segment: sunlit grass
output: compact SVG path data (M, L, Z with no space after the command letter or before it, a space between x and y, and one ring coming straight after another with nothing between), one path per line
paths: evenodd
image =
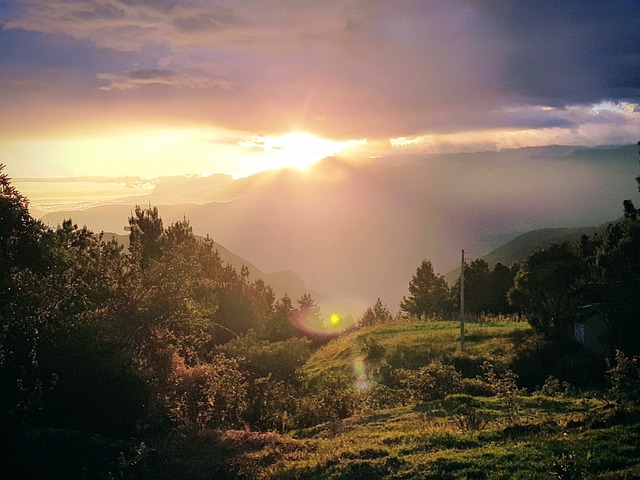
M429 361L447 356L453 356L460 352L459 322L413 322L407 321L360 329L335 339L314 354L305 366L305 372L312 377L331 371L338 371L351 374L353 363L361 356L360 347L364 338L369 337L373 338L385 349L387 356L391 358L410 355L414 357L414 361L423 365ZM534 333L527 322L508 322L510 323L474 324L466 324L465 355L472 357L482 356L488 360L508 361L513 352L514 341Z
M606 401L584 394L577 396L549 396L524 392L516 397L517 419L510 418L500 397L472 397L474 408L485 420L477 430L467 428L456 420L456 395L420 404L412 403L394 408L360 412L349 418L289 432L287 449L277 445L238 455L235 464L243 476L259 479L330 479L343 478L366 479L382 478L405 479L538 479L571 478L638 478L640 453L640 418L616 416ZM460 352L458 322L407 322L367 328L352 332L329 343L314 354L305 367L306 375L318 377L334 372L350 373L353 362L362 356L361 348L365 338L372 338L385 349L385 360L404 353L402 360L413 361L412 355L425 362L437 359L488 359L507 365L512 358L515 345L533 333L527 324L468 325L466 351ZM562 467L581 476L558 476Z
M522 399L523 412L522 423L518 428L506 428L500 417L500 408L495 398L480 399L486 407L496 413L496 418L481 432L462 432L449 417L430 414L431 409L437 413L442 407L440 401L425 405L419 411L412 406L381 411L369 416L329 423L306 431L293 432L293 436L309 437L296 440L285 449L266 449L239 457L238 463L249 478L265 479L280 478L320 479L341 478L427 478L462 479L473 478L492 479L525 478L548 479L557 478L553 464L569 454L589 472L592 478L635 478L632 473L638 471L637 459L640 455L640 429L637 423L620 423L604 409L602 402L566 399L549 401ZM588 422L597 419L611 423L609 427L587 428Z

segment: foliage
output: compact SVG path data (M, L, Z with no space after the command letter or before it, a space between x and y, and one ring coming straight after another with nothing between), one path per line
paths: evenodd
M508 293L513 284L515 271L498 262L491 271L487 262L482 259L476 259L465 266L464 278L465 282L465 312L472 314L506 314L511 313L515 310L508 302ZM451 289L452 303L455 309L459 310L460 298L460 279L458 279Z
M482 410L479 402L472 396L464 394L457 395L449 395L446 399L446 405L447 411L452 417L454 422L459 429L464 432L479 431L484 430L491 418Z
M563 453L553 459L552 466L557 479L562 480L580 480L587 477L588 471L588 464L592 455L590 451L584 460L575 452L571 452L569 453Z
M420 317L428 317L433 315L441 316L451 311L449 299L449 289L444 279L441 275L435 273L432 265L430 261L424 259L411 280L409 286L409 297L403 297L400 307L401 311L409 315Z
M507 422L511 425L517 424L519 417L519 412L518 397L524 393L524 390L519 387L517 383L518 376L512 371L508 369L500 373L496 372L493 365L487 362L484 366L484 377L486 382L494 393L502 402L505 412Z
M398 373L402 385L405 386L414 400L421 402L442 399L447 395L459 392L462 387L462 376L457 372L453 366L445 364L439 361L435 361L417 371L407 370L400 370Z
M553 397L569 397L573 393L573 389L570 383L558 379L553 376L549 376L544 383L537 392L542 395Z
M365 312L359 321L357 326L363 327L372 326L391 322L393 318L386 304L383 303L379 297L374 305L367 308Z
M381 359L385 355L385 350L383 346L377 341L372 337L366 337L361 341L360 351L364 356L367 361L373 361Z
M355 413L358 407L359 399L358 393L351 388L351 382L348 377L335 373L328 373L307 386L298 398L295 422L298 427L310 427L321 423L343 419L349 417Z
M168 415L178 425L194 429L240 426L249 420L264 429L284 424L277 415L255 413L261 401L263 408L278 410L280 392L290 388L283 384L297 381L297 371L310 354L310 341L292 336L299 335L292 325L295 312L314 313L315 301L307 295L295 310L287 296L276 303L273 290L261 280L249 281L247 268L239 273L222 262L210 239L196 239L186 218L165 228L156 207L136 208L129 219L130 247L126 253L121 246L67 220L53 230L30 218L27 200L13 188L7 175L0 175L0 242L2 267L0 283L0 419L17 428L47 425L88 430L117 435L130 435L138 419L148 414ZM248 360L232 359L214 354L219 345L253 329L267 340L255 339L242 353Z
M385 477L410 478L501 478L540 473L543 478L581 478L588 471L639 474L638 426L634 416L615 415L637 407L640 388L639 359L618 353L607 366L608 399L615 406L613 413L592 397L574 398L572 375L598 376L592 360L566 346L542 339L523 324L469 325L465 352L459 352L456 322L391 322L387 307L379 299L362 320L364 328L346 333L313 352L322 341L305 339L298 327L310 332L324 327L317 303L308 295L295 302L286 296L277 301L271 288L259 280L251 281L246 267L239 272L222 262L210 239L196 239L186 218L165 228L156 208L137 208L130 219L130 251L68 220L53 230L30 218L28 204L3 173L0 177L0 288L0 420L6 428L0 436L0 448L21 444L18 435L40 426L84 430L125 438L133 435L144 420L172 421L161 437L137 438L133 449L122 449L119 476L141 478L171 478L186 457L189 478L210 478L213 472L230 477L293 478ZM627 202L625 219L599 237L576 246L555 246L524 263L512 295L527 300L520 305L541 307L532 318L551 333L556 312L541 318L567 299L552 296L588 279L636 281L634 266L637 210ZM415 274L404 307L421 307L411 314L424 317L446 314L453 308L447 287L426 260ZM469 309L498 309L488 286L497 270L503 280L508 277L505 266L493 270L478 260L469 265ZM540 386L543 396L526 397L522 385ZM583 462L587 442L597 452L591 461ZM175 461L176 445L205 453L181 452ZM474 376L485 359L484 377ZM154 467L159 450L168 455ZM272 432L293 432L290 438ZM412 398L421 405L406 405Z
M235 428L243 426L243 419L248 406L248 383L236 360L230 359L218 354L210 363L192 366L187 366L180 357L174 356L175 364L173 370L172 387L167 393L167 402L170 414L179 424L192 429L213 428Z
M255 332L251 331L245 335L237 338L218 348L218 351L230 357L244 359L244 368L250 371L257 376L264 377L269 376L273 379L290 383L295 383L298 378L298 371L310 357L312 344L308 338L292 338L277 342L271 342L267 340L259 340Z
M515 278L513 288L509 293L509 301L526 314L528 320L533 327L548 337L553 337L556 328L555 319L569 311L569 294L578 283L585 270L585 265L580 256L578 246L566 243L552 245L546 249L534 253L525 260Z
M399 388L393 388L383 384L376 383L364 392L360 401L360 412L364 412L366 413L394 407L400 405L404 405L407 403L408 397L406 390Z
M607 369L606 376L609 386L608 393L617 413L621 413L626 411L632 407L640 406L640 357L636 356L625 356L624 352L617 350L614 356L613 363L608 357L606 360Z

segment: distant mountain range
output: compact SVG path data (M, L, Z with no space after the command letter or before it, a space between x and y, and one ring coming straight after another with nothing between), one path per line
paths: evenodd
M501 263L506 266L510 266L517 262L525 259L534 252L548 247L553 244L568 242L577 242L585 235L591 237L596 233L603 231L607 224L598 227L558 228L548 228L535 230L519 235L514 239L490 252L490 253L479 258L486 261L490 268L494 268L496 264ZM460 268L458 267L444 274L445 281L450 284L454 283L460 275ZM466 259L470 261L474 259Z
M544 228L577 228L583 225L598 225L620 216L624 198L637 198L636 184L638 154L636 145L587 149L568 146L537 147L488 152L448 154L400 154L371 159L328 158L303 171L291 169L273 170L235 181L214 176L199 179L190 191L195 203L163 204L159 191L147 198L121 199L119 204L45 215L43 220L55 226L67 217L96 231L121 232L135 204L147 205L152 197L166 225L186 217L198 235L209 235L262 272L291 272L268 274L299 284L292 272L296 272L310 289L353 305L361 312L379 297L395 310L421 260L429 259L437 271L448 271L457 266L463 248L470 258L479 258L504 245L499 255L505 263L527 249L520 243L510 246L506 243L523 233ZM185 177L163 179L163 190L176 193L185 183Z

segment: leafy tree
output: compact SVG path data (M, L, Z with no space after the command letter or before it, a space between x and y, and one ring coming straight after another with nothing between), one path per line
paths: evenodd
M297 300L298 306L295 311L294 316L294 322L297 327L312 335L322 334L324 332L325 328L321 315L321 311L317 301L313 299L310 294L306 293Z
M285 295L274 304L272 314L269 319L265 322L261 333L264 338L271 341L277 341L300 335L300 331L295 328L294 323L295 310L291 298L287 295Z
M440 316L450 312L449 293L449 289L444 278L440 275L435 273L432 265L430 261L424 260L418 268L409 285L409 296L402 299L400 306L401 311L417 317Z
M141 266L144 268L148 267L150 260L159 258L161 251L161 238L164 232L163 223L159 215L157 207L143 209L137 205L132 215L129 219L130 241L130 250L132 254L140 259Z
M509 305L507 296L510 288L513 286L514 272L499 262L492 271L484 259L476 259L465 266L465 310L469 313L479 314L483 313L500 314L513 312L513 308ZM452 303L459 309L460 291L460 282L459 278L451 289Z
M596 267L600 273L600 280L609 283L622 283L635 286L636 288L640 287L640 219L635 215L627 215L617 222L608 226L603 235L596 239Z
M580 255L579 245L566 242L552 245L546 249L534 253L525 260L515 278L513 287L509 293L509 301L527 315L528 320L533 327L548 337L553 336L555 328L555 319L569 311L569 294L579 283L585 272L585 265Z
M514 283L514 279L517 269L508 267L498 262L491 273L489 283L489 298L487 311L496 314L514 313L514 308L510 304L508 300L508 293Z
M120 435L131 433L136 417L144 411L147 400L146 388L135 372L131 359L119 341L120 332L110 326L120 302L118 294L126 276L127 266L121 254L122 248L114 242L106 242L85 228L80 229L68 220L55 230L41 228L31 237L46 268L34 269L13 265L9 281L10 296L3 304L0 349L3 353L0 363L1 414L9 423L27 426L53 425Z
M386 304L383 303L379 297L376 302L373 306L368 307L362 317L358 323L359 326L364 327L376 325L390 322L393 318Z

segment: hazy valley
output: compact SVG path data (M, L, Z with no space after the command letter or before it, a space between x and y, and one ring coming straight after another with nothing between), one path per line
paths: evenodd
M442 274L457 267L462 248L470 259L483 257L519 235L536 229L580 227L579 233L568 232L572 240L621 215L621 198L633 198L637 191L632 180L637 171L637 146L588 148L558 146L471 153L428 155L399 154L373 160L328 158L304 170L291 169L275 170L232 181L229 176L195 177L171 177L160 179L149 196L119 199L117 203L79 211L66 211L44 215L43 220L53 226L68 218L95 231L122 232L135 205L157 204L165 225L187 217L197 235L207 235L262 272L295 271L304 284L290 274L269 273L279 294L286 288L293 297L306 288L333 299L329 307L359 313L379 297L395 310L418 263L428 258ZM509 262L527 255L538 244L525 236L521 253L498 251L488 262ZM539 234L542 244L563 234L559 230ZM193 203L169 203L189 196ZM292 283L281 283L276 277L288 276Z

